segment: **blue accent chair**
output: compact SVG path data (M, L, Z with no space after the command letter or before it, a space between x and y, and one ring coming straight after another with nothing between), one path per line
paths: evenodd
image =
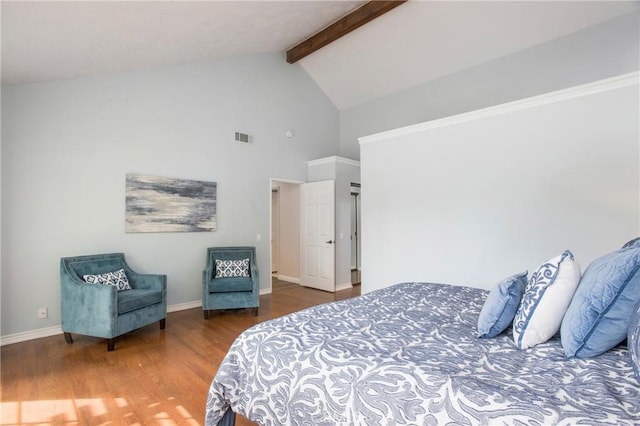
M259 278L255 247L248 246L244 247L213 247L207 248L207 256L206 267L203 271L202 278L202 306L204 313L204 318L208 320L210 311L215 310L246 308L252 308L254 315L258 316L259 302ZM242 260L249 259L249 277L232 277L216 278L216 260Z
M106 338L108 351L114 351L116 337L158 321L161 329L165 329L167 309L167 298L166 275L150 274L141 274L134 271L127 264L123 253L102 254L62 258L60 263L62 330L67 343L73 343L71 333ZM119 291L113 286L86 283L82 277L87 274L95 275L124 269L132 290Z

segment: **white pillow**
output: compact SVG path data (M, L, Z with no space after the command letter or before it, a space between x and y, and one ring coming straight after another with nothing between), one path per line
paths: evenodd
M549 340L560 328L564 314L568 308L581 276L580 267L574 260L573 254L567 250L560 255L544 262L530 278L513 323L513 336L516 346L520 349L526 349Z

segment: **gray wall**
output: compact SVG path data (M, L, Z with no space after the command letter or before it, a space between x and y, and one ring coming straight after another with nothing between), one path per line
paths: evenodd
M58 264L60 257L115 251L124 251L134 270L168 274L168 301L170 305L190 304L201 299L201 272L204 267L206 246L257 245L262 288L269 288L269 235L270 177L302 181L306 180L306 161L338 153L338 111L301 67L288 65L279 54L242 57L132 73L2 88L2 336L60 325ZM128 234L124 232L124 200L125 176L128 172L218 182L218 231L202 233L160 233ZM253 140L248 144L234 142L234 131L251 133ZM38 307L49 307L48 320L36 320ZM284 135L288 128L296 133L292 140Z
M340 111L340 156L359 160L360 154L357 138L387 130L431 120L577 85L633 71L639 69L640 56L639 37L639 13L632 13L563 37L406 90Z

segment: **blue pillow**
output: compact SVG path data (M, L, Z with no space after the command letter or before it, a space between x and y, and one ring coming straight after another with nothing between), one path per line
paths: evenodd
M478 319L478 337L483 338L490 338L495 337L510 326L520 303L527 281L527 270L525 272L508 277L498 283L490 292L483 306Z
M561 328L561 343L567 356L582 358L593 357L605 352L622 342L626 338L632 313L640 298L640 246L633 244L594 260L587 268L563 320Z
M637 379L640 383L640 303L638 303L635 308L628 331L627 341L630 357L635 373Z
M629 241L622 246L622 248L636 247L640 246L640 237L634 239Z

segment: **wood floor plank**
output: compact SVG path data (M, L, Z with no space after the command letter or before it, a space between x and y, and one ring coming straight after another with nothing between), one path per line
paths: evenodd
M156 323L117 338L114 352L107 352L105 339L74 335L74 343L69 346L61 335L3 346L0 350L0 425L5 426L42 424L51 425L202 425L209 385L229 347L241 332L257 323L316 305L359 295L360 287L335 293L324 292L281 281L273 280L273 294L260 296L260 309L257 317L248 309L230 310L212 314L208 320L204 320L202 310L198 308L168 313L166 330L160 330ZM253 424L239 415L236 424L240 426Z

